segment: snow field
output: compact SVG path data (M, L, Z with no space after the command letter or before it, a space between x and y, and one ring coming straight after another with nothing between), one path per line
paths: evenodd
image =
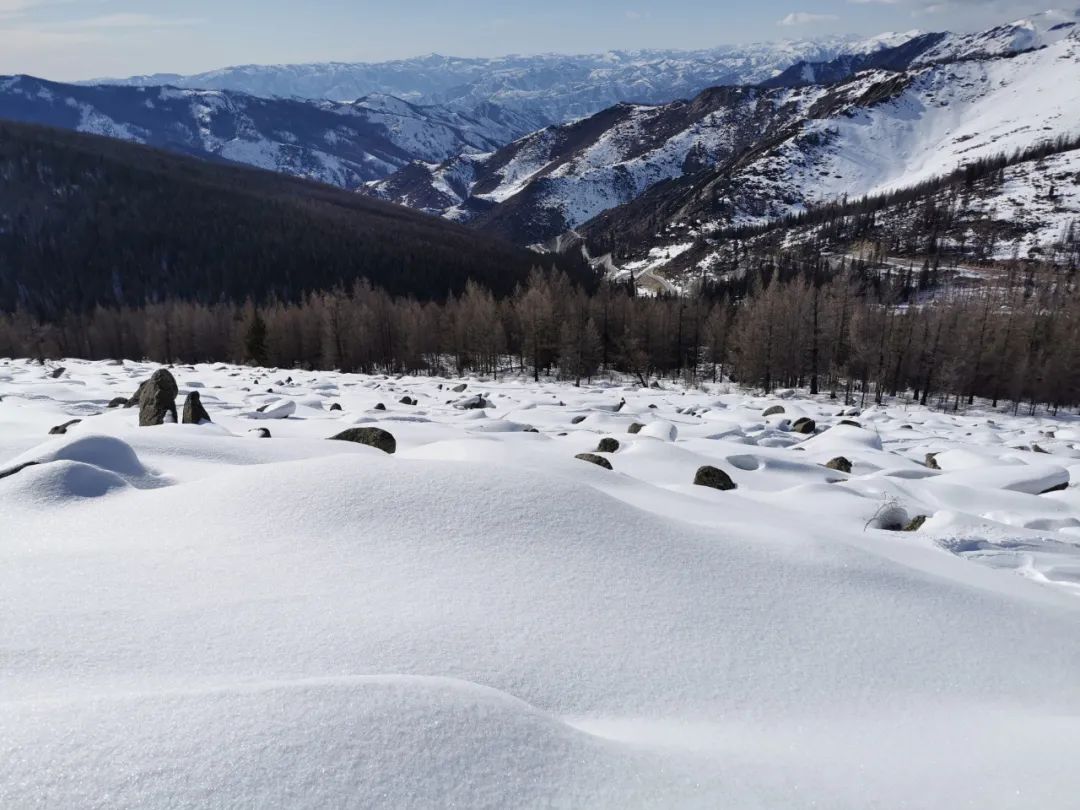
M385 377L203 365L173 368L182 393L197 389L214 423L138 428L135 410L104 408L113 397L128 396L156 366L66 360L51 367L0 359L0 477L0 496L0 807L434 807L1071 807L1080 783L1070 752L1080 743L1080 505L1073 480L1080 469L1080 418L1018 418L982 410L957 416L899 406L852 410L824 399L628 386ZM326 438L356 424L382 427L397 438L397 454ZM872 527L883 507L929 518L917 532L895 532ZM724 469L739 488L724 492L691 484L703 464ZM618 440L609 471L575 459L606 437ZM493 406L468 411L453 406L479 393ZM802 415L817 420L815 436L791 432ZM822 466L842 454L853 466L850 474ZM57 437L47 430L75 418L84 420Z

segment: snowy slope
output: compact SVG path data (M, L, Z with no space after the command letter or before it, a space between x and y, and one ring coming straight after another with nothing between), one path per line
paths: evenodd
M214 424L137 428L134 410L102 411L108 399L129 393L154 367L65 360L59 376L31 362L0 360L0 475L26 462L38 462L0 479L0 726L0 805L15 807L382 806L403 807L890 807L1071 808L1080 785L1072 754L1080 743L1080 503L1076 487L1032 495L1080 474L1080 425L1074 417L1028 419L987 412L945 416L899 403L852 414L864 427L839 426L835 402L784 398L785 414L762 417L777 402L715 387L701 392L469 379L464 394L450 394L442 381L202 365L174 369L182 391L200 390ZM354 424L380 425L399 441L395 456L326 437ZM726 493L689 484L701 463L722 467L739 487ZM609 471L574 459L604 436L618 438ZM876 527L901 513L930 517L918 532L898 533ZM296 408L287 419L252 419L255 407L283 400ZM464 412L445 400L483 392L494 407ZM818 420L817 436L792 434L789 420L806 414ZM841 453L854 464L850 475L821 466ZM48 426L81 417L65 436L47 437ZM926 452L938 452L940 472L922 465ZM255 426L271 428L273 439L254 439Z
M770 78L798 61L822 62L843 54L866 53L900 44L908 35L891 33L872 38L844 37L748 44L697 51L648 50L642 51L611 51L603 54L515 56L492 58L463 58L434 55L382 63L341 63L231 67L192 76L163 75L101 80L110 84L155 85L165 84L191 88L230 89L261 96L297 97L348 101L373 93L390 94L420 104L446 105L470 113L479 105L491 102L537 123L537 127L583 117L620 102L658 103L693 95L710 86L724 84L753 84Z
M189 153L221 158L349 188L383 177L414 160L438 161L464 152L489 151L534 128L534 124L491 104L477 110L475 116L441 107L415 105L387 95L371 95L350 103L259 98L231 91L189 90L166 87L121 87L65 85L22 76L0 78L0 117L104 135Z

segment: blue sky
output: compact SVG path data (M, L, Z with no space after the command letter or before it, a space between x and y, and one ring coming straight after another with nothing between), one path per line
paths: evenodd
M729 43L795 38L834 33L878 33L889 30L975 30L1045 8L1048 0L751 0L391 0L191 0L183 3L149 0L0 0L0 73L26 73L62 80L156 72L193 72L242 63L384 60L433 52L463 56L547 52L593 52L619 48L698 48Z

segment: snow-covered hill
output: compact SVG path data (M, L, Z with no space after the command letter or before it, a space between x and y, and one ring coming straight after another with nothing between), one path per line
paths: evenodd
M220 158L350 188L384 176L414 160L437 161L464 152L489 151L534 128L535 123L489 103L467 113L442 107L414 105L391 96L374 94L349 103L260 98L232 91L180 89L166 86L144 87L87 86L60 84L25 76L0 78L0 118L99 134L207 157Z
M713 85L758 83L770 78L797 62L822 62L841 55L866 53L897 45L918 32L887 34L867 39L841 36L818 39L735 45L690 52L666 50L614 51L600 54L516 56L493 58L463 58L434 55L381 63L334 63L301 65L237 66L190 76L168 74L101 80L110 84L153 85L167 84L180 87L235 90L255 95L348 101L373 93L389 94L420 104L440 104L471 113L479 104L492 103L543 125L562 122L589 115L619 102L660 103L691 96Z
M897 401L858 412L823 398L759 397L712 383L696 389L478 379L396 378L208 364L173 368L181 392L199 391L213 423L138 427L137 409L105 408L157 370L147 363L0 360L0 806L7 808L385 807L538 808L950 808L1071 810L1077 804L1080 736L1080 422L1075 415L1014 417L1008 408L944 414ZM396 453L327 438L357 424L393 433ZM737 487L727 492L691 483L703 464L723 470ZM618 442L605 468L574 458L603 440ZM451 401L481 394L491 407L460 411ZM814 418L816 436L791 431L792 419ZM824 466L842 455L851 472ZM48 429L74 419L63 436Z
M966 161L1023 148L1043 140L1080 133L1080 35L1057 16L1046 16L970 37L951 37L927 44L945 60L898 70L870 69L836 83L772 88L719 88L706 91L690 101L657 106L618 105L588 119L534 133L488 156L462 156L435 166L412 166L372 187L380 196L479 224L524 242L540 242L650 193L641 204L612 214L616 220L631 218L640 225L638 236L680 219L722 227L777 217L826 201L863 196L914 184L952 170ZM997 55L972 56L975 47Z

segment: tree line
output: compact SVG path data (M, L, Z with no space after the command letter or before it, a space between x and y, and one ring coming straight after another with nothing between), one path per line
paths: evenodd
M475 281L442 302L395 296L362 280L347 290L311 293L300 300L210 304L176 300L136 307L99 307L45 323L24 310L0 317L0 355L23 357L147 358L160 362L231 361L286 368L303 367L358 372L454 375L526 373L537 379L555 377L577 383L605 374L621 374L646 385L665 378L693 383L726 379L767 391L794 386L865 403L908 394L926 405L959 408L979 397L1026 407L1069 408L1080 404L1080 298L1071 275L1049 266L1013 265L1001 277L964 295L939 296L901 272L884 279L860 264L819 262L760 274L740 291L693 297L640 297L628 285L606 284L591 292L558 271L536 271L509 296L499 298Z

